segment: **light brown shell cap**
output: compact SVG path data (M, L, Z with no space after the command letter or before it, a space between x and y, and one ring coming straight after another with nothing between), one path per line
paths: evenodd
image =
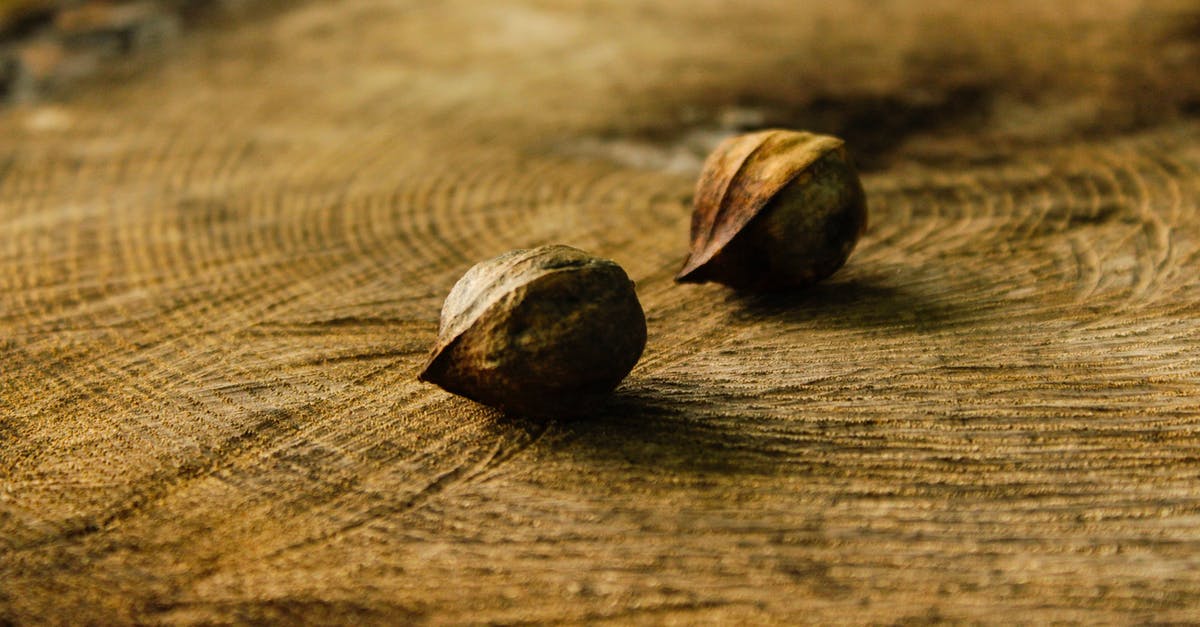
M775 129L730 137L722 142L707 159L695 191L690 253L676 279L685 281L718 253L762 211L778 192L818 160L831 152L843 150L844 141L836 137L805 132Z

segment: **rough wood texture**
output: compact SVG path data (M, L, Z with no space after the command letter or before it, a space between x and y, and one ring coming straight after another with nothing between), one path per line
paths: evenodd
M126 85L0 116L0 623L305 621L338 623L459 622L1143 621L1195 619L1200 611L1200 119L1200 12L1191 1L841 2L837 3L532 0L352 1L309 4L186 44L175 61ZM650 322L648 352L609 406L592 422L507 419L414 379L435 336L440 301L466 267L505 250L558 241L619 261L637 282ZM783 125L844 135L863 169L872 225L847 266L824 285L796 295L743 299L718 286L676 286L671 279L686 252L690 195L703 154L732 130Z

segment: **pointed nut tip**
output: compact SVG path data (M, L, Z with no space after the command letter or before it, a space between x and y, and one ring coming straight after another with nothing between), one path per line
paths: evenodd
M429 383L438 384L434 374L432 373L433 367L441 353L441 349L437 349L428 357L417 376L417 381Z
M705 280L700 272L705 264L693 265L690 258L679 271L674 278L675 282L680 283L703 283Z

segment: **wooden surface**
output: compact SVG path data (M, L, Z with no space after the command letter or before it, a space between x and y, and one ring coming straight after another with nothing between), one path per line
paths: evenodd
M349 1L305 4L236 28L196 35L167 63L120 85L92 87L60 102L0 112L0 623L395 622L692 622L1183 621L1200 618L1200 7L1176 1L848 2L844 3L533 0ZM511 248L560 242L618 260L635 280L650 323L647 354L599 418L535 423L500 415L416 381L449 286L474 262ZM864 169L871 228L843 271L810 292L762 298L670 281L685 255L691 191L703 154L731 131L782 125L842 134Z

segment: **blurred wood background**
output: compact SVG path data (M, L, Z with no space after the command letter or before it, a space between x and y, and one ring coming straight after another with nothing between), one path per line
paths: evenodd
M634 622L667 623L1186 621L1200 617L1200 7L1190 0L775 2L561 0L307 2L185 37L169 57L117 82L91 82L62 96L0 109L0 623L437 623ZM596 419L537 422L505 417L413 379L434 337L441 299L470 264L506 250L558 241L618 260L636 280L651 329L646 356ZM847 266L826 284L802 293L746 298L717 286L676 286L670 279L684 257L692 187L703 155L726 134L774 125L842 134L863 170L872 226Z

